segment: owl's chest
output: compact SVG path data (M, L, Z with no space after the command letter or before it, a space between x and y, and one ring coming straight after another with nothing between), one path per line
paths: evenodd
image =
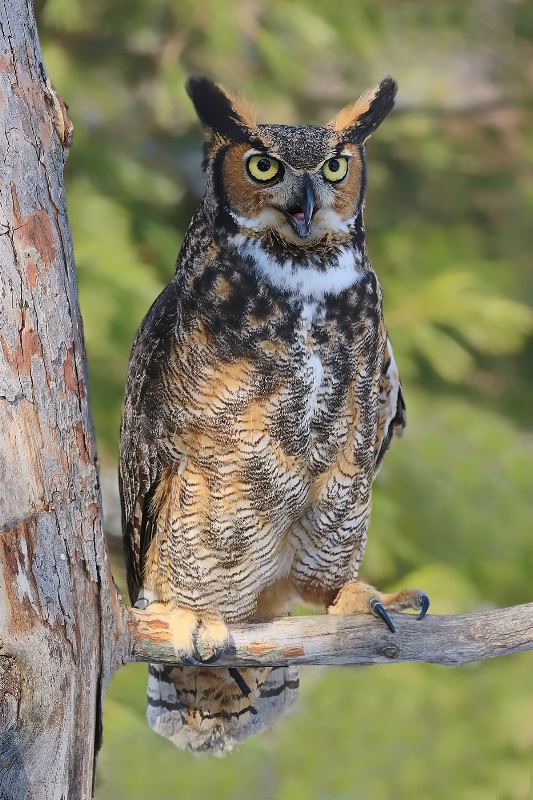
M270 441L289 465L294 457L303 470L315 473L326 467L343 446L348 430L376 419L376 378L381 369L382 347L378 334L382 323L380 290L374 275L368 271L355 287L336 296L309 300L297 296L287 299L276 295L263 284L240 285L227 279L215 281L211 290L198 294L189 314L184 303L181 336L174 356L175 395L179 398L179 412L173 419L173 427L206 431L225 446L247 449L253 455L257 441ZM374 446L370 432L363 446Z
M328 313L327 307L320 303L305 303L302 307L291 344L287 352L286 380L280 382L281 389L275 398L271 398L270 406L272 410L269 426L271 432L280 443L287 455L303 457L312 475L326 468L345 445L348 437L361 428L360 446L371 448L373 444L372 425L376 416L376 384L380 366L380 344L374 320L368 315L350 317L340 313Z
M328 382L331 378L331 372L327 357L328 348L321 347L313 331L314 327L324 328L324 309L317 303L306 303L302 305L302 310L295 331L295 341L293 347L293 358L302 383L302 397L305 401L307 414L312 417L318 401L323 392L324 381Z

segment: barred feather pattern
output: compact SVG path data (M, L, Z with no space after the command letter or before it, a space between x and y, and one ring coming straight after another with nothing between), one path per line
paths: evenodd
M147 719L151 727L179 747L201 754L224 755L250 736L269 729L280 715L290 710L298 699L298 667L276 667L268 669L241 669L235 677L227 670L184 667L167 667L153 664L149 666Z

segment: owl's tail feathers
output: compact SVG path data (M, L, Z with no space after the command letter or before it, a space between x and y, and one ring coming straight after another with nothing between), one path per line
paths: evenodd
M203 754L222 755L247 738L273 726L279 716L292 708L298 696L299 674L297 667L276 667L256 669L240 669L180 667L168 667L156 664L149 664L147 720L153 730L172 741L177 747Z

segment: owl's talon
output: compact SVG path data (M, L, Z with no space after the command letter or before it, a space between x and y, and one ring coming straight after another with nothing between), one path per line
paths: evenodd
M195 632L193 636L193 646L192 655L195 660L195 665L199 664L204 665L212 664L217 662L227 649L227 644L211 644L202 639L199 633Z
M372 613L382 619L392 633L395 633L395 628L389 616L380 600L374 597L369 600L369 607Z
M429 597L425 594L421 594L419 599L420 601L421 610L417 618L420 621L426 614L429 608L430 603Z
M196 660L196 665L200 664L201 665L209 665L217 662L223 653L224 651L222 650L215 652L209 657L203 658L199 652L195 649L194 656Z

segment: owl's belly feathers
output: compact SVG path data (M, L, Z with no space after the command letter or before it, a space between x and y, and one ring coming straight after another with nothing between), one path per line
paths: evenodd
M289 581L299 546L293 530L319 504L341 525L350 507L352 486L367 471L363 484L371 483L372 425L360 426L359 393L367 383L367 368L357 362L357 349L343 339L334 324L325 344L316 337L317 308L305 308L290 340L264 338L255 348L254 355L221 362L217 348L201 325L187 332L186 346L175 348L172 390L178 400L172 423L165 426L174 434L163 444L168 466L160 494L166 498L160 509L160 537L156 536L150 550L154 557L146 574L158 584L150 587L159 597L164 586L172 586L173 597L182 605L198 609L215 607L227 622L245 619L256 613L258 600L273 587ZM367 409L373 423L375 436L375 413Z

